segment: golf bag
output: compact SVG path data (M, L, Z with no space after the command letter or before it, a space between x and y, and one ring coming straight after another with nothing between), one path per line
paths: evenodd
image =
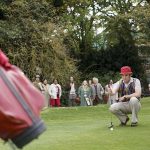
M0 138L2 138L6 142L10 140L17 146L15 147L21 148L36 138L42 133L46 130L46 128L43 122L40 118L40 112L44 105L44 98L40 91L33 86L33 85L27 78L19 68L15 66L10 64L8 59L0 49L0 104Z

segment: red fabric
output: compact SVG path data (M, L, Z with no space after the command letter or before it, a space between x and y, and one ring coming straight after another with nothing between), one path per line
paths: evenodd
M8 59L5 54L1 51L1 48L0 50L0 66L2 66L6 68L6 69L11 67L11 64L10 64Z
M28 127L32 125L32 121L22 107L15 97L9 89L1 77L0 80L0 90L1 88L0 95L0 138L1 138L5 140L10 139L16 136L22 132ZM26 102L31 109L35 116L39 117L41 109L43 108L44 104L44 97L39 90L34 87L33 85L27 78L20 69L15 66L11 65L8 61L8 59L1 50L0 53L0 67L3 71L6 76L20 95L24 98Z
M131 68L128 66L123 66L120 71L120 74L131 74L132 72Z
M60 103L60 98L56 98L58 99L50 99L50 105L53 107L57 106L58 108L61 104Z

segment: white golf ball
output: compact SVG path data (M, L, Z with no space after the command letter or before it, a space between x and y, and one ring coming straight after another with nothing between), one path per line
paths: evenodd
M113 131L113 128L110 128L111 131Z

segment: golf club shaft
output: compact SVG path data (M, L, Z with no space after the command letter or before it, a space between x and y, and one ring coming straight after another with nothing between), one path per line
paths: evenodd
M112 116L112 112L111 114L111 121L110 126L113 127ZM110 103L112 106L113 102L113 101L110 97Z

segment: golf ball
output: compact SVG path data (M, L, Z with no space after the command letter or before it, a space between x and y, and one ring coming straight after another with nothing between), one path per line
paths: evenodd
M110 128L111 131L113 131L113 128Z

